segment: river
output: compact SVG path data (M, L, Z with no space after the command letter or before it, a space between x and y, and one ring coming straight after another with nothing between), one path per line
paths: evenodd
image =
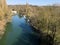
M9 23L7 23L6 30L5 34L4 35L1 40L0 45L39 45L39 37L35 34L37 34L34 30L30 25L31 24L27 23L23 15L23 17L20 17L17 15L13 16L12 17L12 21Z

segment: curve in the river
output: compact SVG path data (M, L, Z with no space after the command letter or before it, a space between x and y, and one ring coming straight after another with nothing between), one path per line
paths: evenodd
M34 32L32 27L27 23L24 17L21 17L21 18L17 15L16 15L12 17L12 22L8 24L7 25L6 30L7 30L5 34L1 40L1 45L39 45L39 38L36 34L36 32Z

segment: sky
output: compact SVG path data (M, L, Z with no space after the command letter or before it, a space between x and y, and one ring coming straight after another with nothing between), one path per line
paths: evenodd
M34 5L39 5L37 6L46 5L56 4L60 4L60 0L28 0L28 3ZM26 0L6 0L7 4L10 5L19 5L20 4L21 5L26 4Z

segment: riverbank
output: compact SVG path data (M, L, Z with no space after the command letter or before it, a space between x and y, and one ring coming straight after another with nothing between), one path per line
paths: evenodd
M8 35L8 33L7 35L8 31L11 31L11 28L12 27L11 24L11 22L7 22L5 28L4 26L5 31L1 39L0 40L0 45L5 45L6 44L5 41L7 37L4 37ZM10 28L9 26L10 26L11 26Z
M0 39L1 39L5 31L5 27L6 23L3 19L1 22L0 20Z

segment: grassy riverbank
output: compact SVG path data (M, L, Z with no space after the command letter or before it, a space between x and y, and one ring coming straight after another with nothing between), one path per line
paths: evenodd
M60 30L60 20L59 22L60 18L60 7L54 6L46 6L44 7L38 12L41 13L30 17L31 23L32 26L42 32L44 34L49 35L54 39L52 39L54 42L55 44L57 41L57 45L59 44L60 40L60 32L59 34Z

